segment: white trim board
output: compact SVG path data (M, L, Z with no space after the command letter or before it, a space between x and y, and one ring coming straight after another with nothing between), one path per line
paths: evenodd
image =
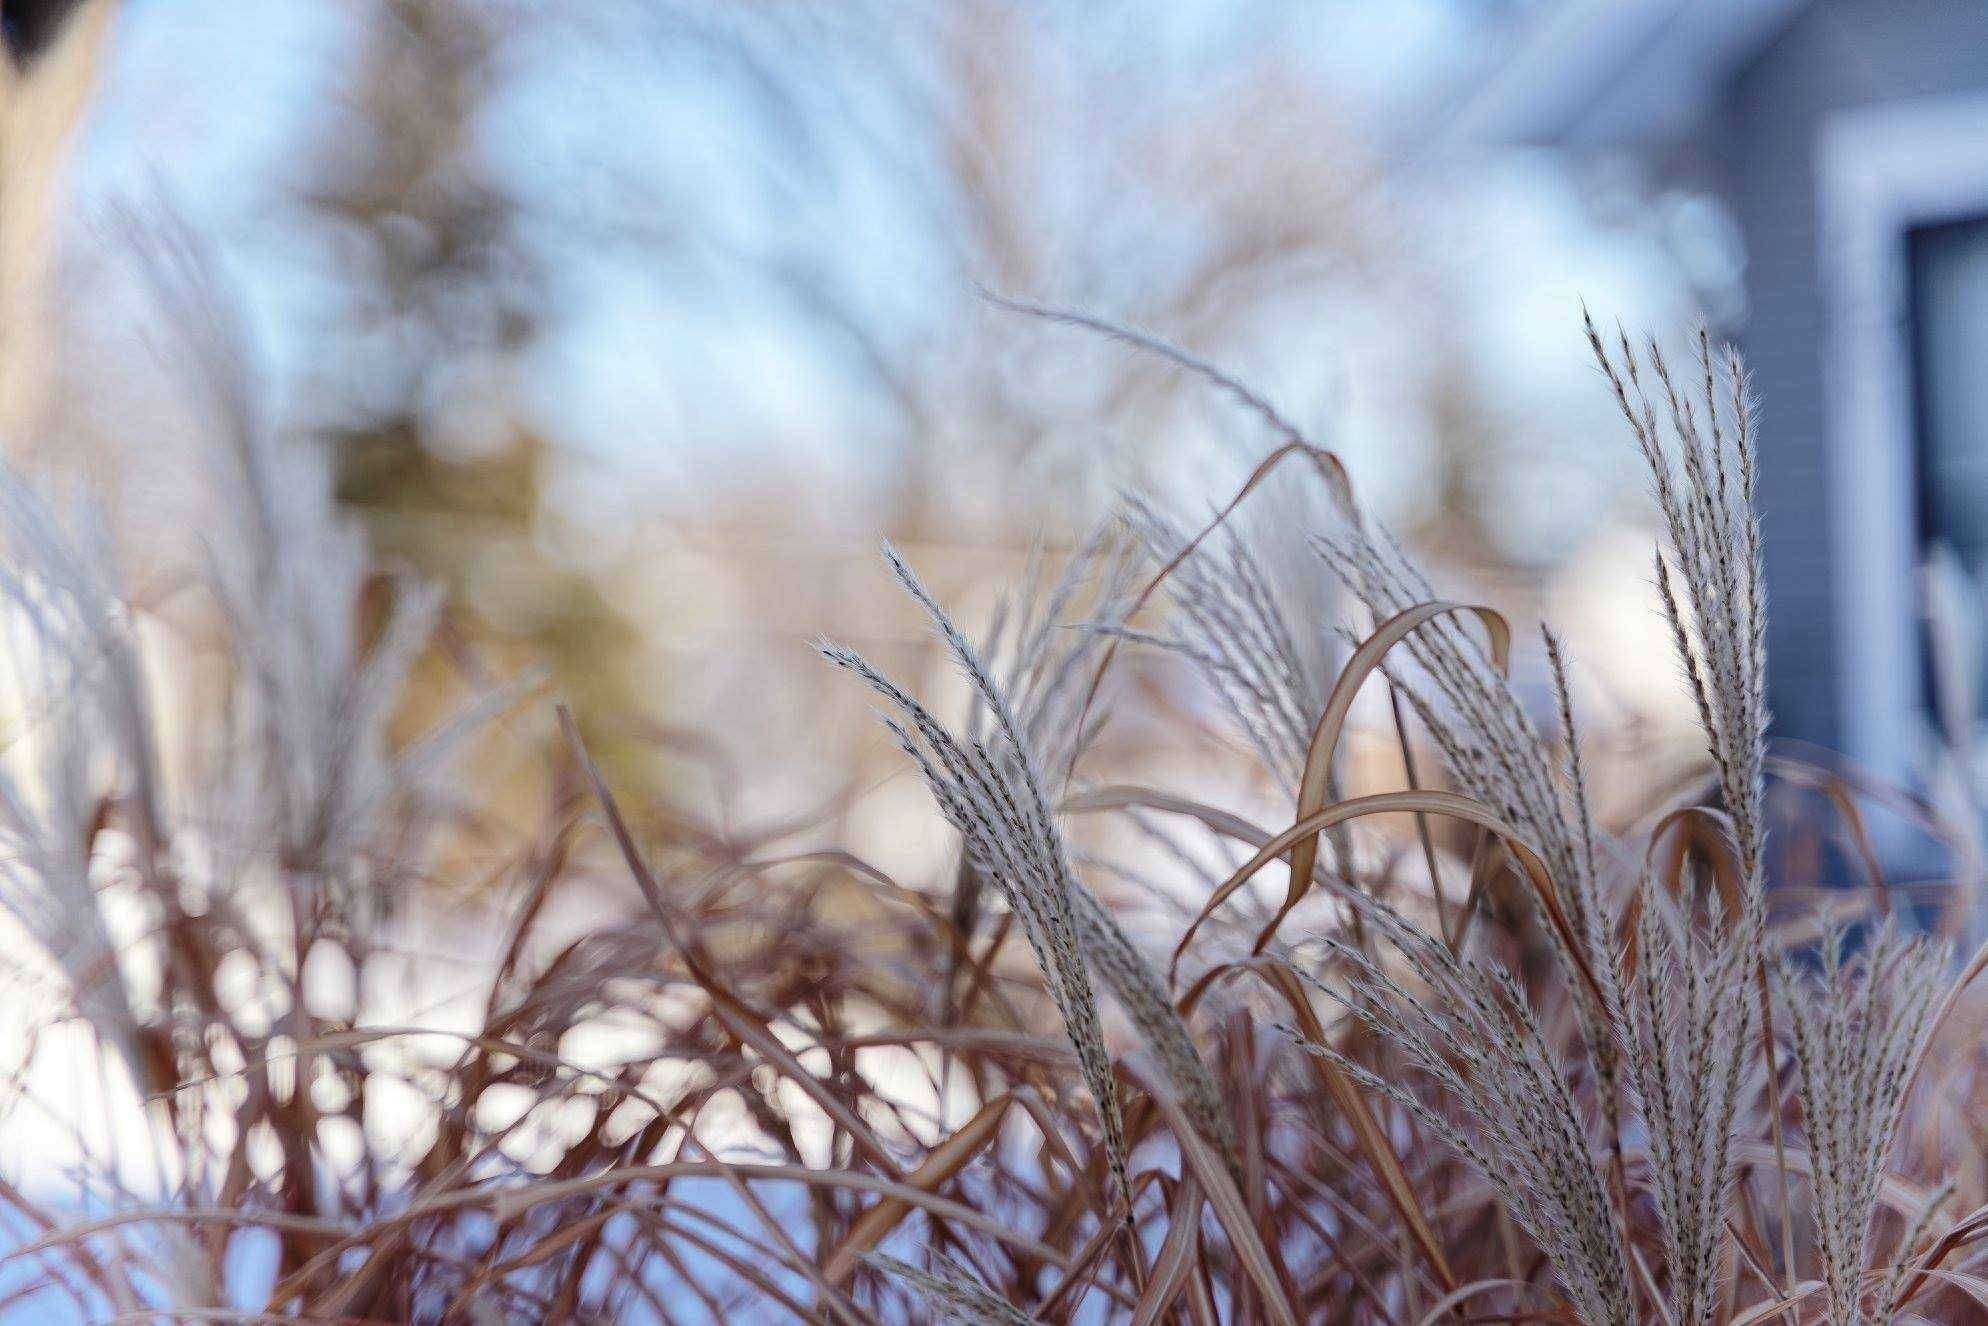
M1890 103L1836 112L1825 120L1816 143L1818 246L1824 308L1823 382L1826 399L1831 552L1841 665L1837 703L1844 752L1884 777L1904 782L1913 770L1923 729L1918 581L1916 451L1909 316L1910 283L1905 234L1915 227L1988 214L1988 95Z

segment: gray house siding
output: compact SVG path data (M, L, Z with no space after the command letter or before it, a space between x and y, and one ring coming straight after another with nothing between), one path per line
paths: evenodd
M1777 734L1838 747L1841 672L1839 631L1832 594L1822 283L1817 214L1817 149L1822 121L1834 110L1882 102L1988 89L1988 5L1940 0L1818 0L1798 14L1732 81L1709 123L1702 149L1716 163L1747 246L1749 311L1737 337L1752 368L1763 407L1759 431L1770 616L1771 697Z

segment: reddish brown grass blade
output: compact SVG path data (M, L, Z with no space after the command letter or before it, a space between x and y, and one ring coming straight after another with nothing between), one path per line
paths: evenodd
M1484 625L1490 642L1492 661L1501 672L1509 670L1512 635L1508 620L1496 610L1485 606L1434 600L1407 608L1379 626L1359 647L1344 666L1313 733L1298 792L1295 818L1300 820L1324 808L1333 760L1347 717L1363 684L1383 663L1387 654L1418 628L1446 614L1474 614ZM1318 837L1314 835L1301 841L1293 855L1287 896L1278 913L1257 937L1253 951L1261 952L1309 888L1318 852Z
M1205 540L1228 519L1252 491L1286 459L1297 454L1309 460L1322 477L1345 512L1354 513L1350 483L1343 465L1335 454L1312 445L1293 433L1292 439L1268 454L1261 460L1227 504L1146 583L1125 614L1128 620L1146 606L1160 586ZM1085 729L1092 707L1121 641L1115 636L1105 649L1089 683L1076 720L1077 730ZM1066 770L1066 781L1075 770Z
M882 1172L897 1179L903 1171L880 1139L854 1109L817 1076L807 1070L796 1055L788 1049L766 1021L721 983L699 981L713 1005L713 1011L729 1031L806 1094L825 1114L835 1121Z
M1645 875L1654 875L1687 909L1691 901L1683 896L1682 867L1688 846L1695 845L1713 861L1715 886L1730 917L1737 919L1742 913L1744 884L1731 819L1725 812L1708 806L1689 805L1669 811L1652 826L1646 845ZM1782 1235L1783 1273L1792 1285L1794 1271L1793 1228L1787 1176L1786 1149L1780 1106L1780 1076L1772 993L1764 957L1754 973L1762 1015L1759 1042L1771 1105L1768 1116L1776 1160L1775 1168ZM1632 975L1641 957L1634 935L1643 900L1640 890L1632 895L1622 921L1627 933L1623 971ZM1683 829L1678 846L1659 870L1655 865L1655 855L1673 827Z
M996 1139L1012 1098L1005 1094L987 1101L973 1117L934 1148L920 1165L903 1177L907 1186L931 1193L950 1180ZM840 1284L853 1272L860 1254L874 1249L913 1209L908 1203L888 1196L862 1214L824 1263L824 1275L831 1283Z
M1297 1315L1285 1292L1277 1268L1221 1155L1197 1132L1164 1082L1142 1075L1142 1083L1155 1106L1165 1118L1180 1150L1184 1173L1191 1173L1206 1193L1209 1206L1228 1237L1233 1252L1256 1289L1262 1314L1278 1326L1297 1326Z
M1713 862L1715 887L1729 917L1736 920L1741 914L1742 898L1738 850L1733 837L1730 816L1710 806L1690 805L1673 809L1658 819L1649 832L1645 849L1644 875L1659 882L1682 907L1689 908L1692 900L1684 896L1683 866L1693 845ZM1640 888L1631 893L1621 915L1619 928L1624 946L1623 971L1625 978L1636 972L1640 959L1636 928L1645 902ZM1666 842L1674 828L1679 831L1669 846Z
M1237 815L1189 798L1138 786L1111 786L1069 796L1059 808L1067 813L1095 812L1138 807L1176 814L1197 820L1214 832L1258 848L1273 836L1270 832Z
M682 935L658 882L648 868L613 795L584 744L569 710L562 704L556 709L562 730L602 808L619 851L643 895L696 982L713 1001L713 1010L730 1032L750 1046L804 1092L855 1140L884 1173L896 1179L902 1170L866 1123L840 1098L801 1064L760 1016L720 980L695 943Z
M1981 1208L1955 1223L1928 1251L1914 1270L1910 1279L1902 1284L1892 1307L1895 1312L1911 1301L1925 1289L1930 1273L1957 1249L1978 1237L1988 1221L1988 1208Z
M1448 1290L1456 1287L1455 1279L1396 1152L1352 1083L1332 1063L1315 1055L1307 1055L1327 1094L1348 1120L1358 1144L1404 1224L1417 1251L1428 1264L1438 1284ZM1293 972L1280 958L1254 956L1231 963L1219 964L1198 978L1178 1002L1182 1015L1187 1017L1218 980L1244 972L1254 973L1276 989L1290 1007L1295 1022L1305 1036L1323 1045L1328 1036Z
M1455 1291L1459 1286L1395 1150L1375 1120L1356 1086L1330 1061L1316 1054L1307 1056L1326 1091L1349 1124L1361 1149L1417 1248L1445 1291ZM1251 966L1284 997L1302 1034L1320 1045L1327 1044L1327 1034L1297 978L1287 965L1277 960L1259 960Z
M1823 1290L1823 1283L1817 1279L1799 1283L1787 1294L1752 1307L1733 1318L1729 1326L1749 1326L1779 1314Z
M1650 829L1645 852L1646 871L1661 880L1681 904L1690 901L1682 896L1681 870L1685 849L1696 845L1714 866L1715 885L1732 918L1737 919L1742 907L1742 885L1737 847L1729 814L1710 806L1689 805L1667 812ZM1655 854L1673 827L1681 830L1678 850L1658 869Z
M1197 1180L1190 1174L1183 1177L1169 1213L1169 1228L1156 1257L1150 1281L1138 1304L1130 1326L1153 1326L1164 1318L1194 1273L1202 1199Z
M1448 1293L1440 1300L1420 1319L1418 1326L1432 1326L1444 1316L1470 1299L1489 1290L1500 1288L1515 1288L1531 1291L1537 1288L1525 1281L1506 1278L1494 1278L1479 1280L1459 1287Z
M1574 930L1559 899L1557 888L1539 855L1508 822L1478 801L1449 792L1424 791L1373 794L1349 799L1303 819L1268 842L1215 891L1174 950L1170 972L1177 971L1179 961L1200 927L1214 911L1267 865L1301 841L1335 825L1376 814L1425 812L1444 815L1483 827L1499 837L1517 861L1547 921L1566 948L1578 976L1597 1000L1603 1000L1601 989L1586 956L1585 947Z

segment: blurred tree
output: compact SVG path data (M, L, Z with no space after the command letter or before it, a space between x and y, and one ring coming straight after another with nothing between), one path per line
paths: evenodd
M50 289L57 217L63 202L64 173L82 121L96 91L101 60L116 9L111 2L18 4L0 4L0 30L6 38L6 54L0 58L0 428L15 459L39 441L50 398L51 322L56 310Z
M643 711L630 674L634 634L582 571L560 563L538 537L541 502L558 451L521 416L518 369L541 330L549 295L545 267L521 234L530 203L505 189L489 166L482 119L501 86L502 52L519 36L507 8L455 0L378 0L370 5L346 113L315 163L305 201L315 221L329 229L345 293L313 384L315 430L337 444L340 498L365 516L378 552L444 581L452 591L452 624L511 665L537 663L549 668L553 690L572 704L594 751L626 787L658 790L656 749L638 738L628 718Z
M838 6L768 6L771 20L744 27L783 79L811 142L776 189L798 222L707 244L732 271L769 279L791 301L801 326L879 394L898 433L897 534L1009 541L1043 519L1041 494L1057 494L1066 531L1087 522L1119 481L1151 482L1206 461L1207 393L1158 361L973 303L972 287L1078 307L1161 332L1251 378L1312 427L1342 410L1344 381L1362 376L1408 378L1416 394L1457 389L1415 353L1445 339L1435 271L1415 248L1385 159L1300 53L1304 6L1270 3L1175 12L1131 5L1068 7L1040 0L964 0L941 7L860 2ZM837 224L849 196L860 194L877 230ZM1213 429L1255 448L1262 439L1220 411ZM1105 437L1139 438L1113 458L1117 472L1098 462ZM894 241L889 263L874 259L878 229Z
M78 7L78 0L9 0L0 16L0 26L10 52L18 63L31 60L50 44L59 28L70 12Z

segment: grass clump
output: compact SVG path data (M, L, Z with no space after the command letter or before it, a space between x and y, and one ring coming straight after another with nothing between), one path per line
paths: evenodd
M1512 629L1492 608L1449 602L1355 503L1339 465L1238 382L1151 337L1056 313L1199 373L1271 424L1280 445L1198 530L1138 495L1056 575L1042 563L977 644L894 550L884 560L968 683L969 705L951 718L849 648L818 648L865 686L962 847L942 879L902 880L791 825L741 837L664 805L620 804L570 726L550 770L542 822L504 841L474 819L474 769L450 761L495 715L538 707L497 693L396 751L385 725L442 604L374 574L311 452L230 411L215 455L235 497L204 583L224 682L186 761L164 755L164 689L100 533L12 478L3 487L11 666L24 692L46 700L0 781L5 909L39 953L61 1016L117 1067L79 1092L124 1101L152 1157L140 1168L77 1125L81 1199L64 1203L6 1182L8 1307L96 1319L1062 1321L1754 1323L1956 1320L1976 1311L1988 1186L1969 1112L1980 1076L1970 981L1891 888L1842 891L1825 919L1799 880L1768 882L1778 781L1857 813L1846 775L1769 753L1752 411L1739 361L1700 337L1691 374L1587 327L1598 362L1648 466L1664 536L1654 575L1707 751L1699 783L1628 823L1597 818L1559 640L1543 635L1554 712L1530 713L1511 679ZM1091 770L1124 651L1170 654L1211 691L1235 741L1289 797L1289 825ZM398 996L437 876L472 874L501 922L440 1020ZM1338 748L1356 694L1374 678L1390 699L1406 788L1350 795ZM1289 461L1324 500L1272 508L1251 495ZM578 906L632 878L639 907ZM386 1127L385 1104L413 1096L409 1128Z

